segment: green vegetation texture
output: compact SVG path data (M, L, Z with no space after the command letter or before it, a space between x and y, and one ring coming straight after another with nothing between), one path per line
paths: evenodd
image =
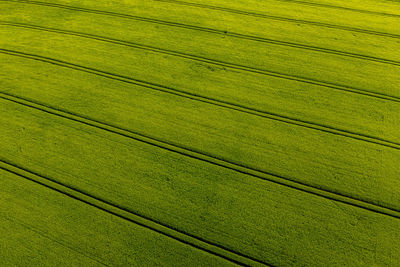
M400 37L400 4L394 1L290 0L209 0L138 0L126 1L62 0L50 1L0 0L0 266L214 266L237 265L260 266L400 266Z

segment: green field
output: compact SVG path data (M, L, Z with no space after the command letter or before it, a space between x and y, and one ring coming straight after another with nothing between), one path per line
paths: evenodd
M0 266L265 266L400 266L400 2L385 0L208 0L100 0L0 0Z

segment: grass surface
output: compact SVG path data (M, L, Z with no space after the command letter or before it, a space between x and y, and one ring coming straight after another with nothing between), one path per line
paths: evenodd
M0 238L0 263L11 265L146 265L218 266L235 264L287 266L292 265L330 266L335 265L400 265L400 194L400 90L400 31L399 3L384 1L369 1L362 7L359 2L321 1L211 1L60 1L53 2L17 1L0 1L0 114L1 166L0 223L4 238Z
M2 207L0 221L1 237L1 249L0 254L2 265L7 266L69 265L84 266L123 265L161 265L167 262L175 262L175 265L185 266L192 265L229 265L226 261L198 250L139 226L85 204L37 184L27 181L16 175L0 169L1 179L1 195L0 202Z

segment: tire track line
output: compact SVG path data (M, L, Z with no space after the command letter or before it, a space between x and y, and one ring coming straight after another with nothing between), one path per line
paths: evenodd
M84 253L80 250L74 247L69 245L61 240L42 231L17 219L13 219L9 217L6 216L0 212L0 218L8 221L15 225L18 225L38 235L47 240L50 242L55 243L74 253L81 255L102 266L111 266L101 261L102 259L99 258L91 253ZM2 167L2 163L3 163L0 158L0 169L5 171L9 171Z
M87 117L47 105L39 103L35 101L16 96L6 93L0 92L0 98L50 114L56 116L107 131L130 139L191 158L195 159L228 169L240 173L251 176L254 178L270 182L330 200L342 203L370 211L395 218L400 219L400 210L398 210L373 203L337 192L331 191L328 189L320 188L297 181L295 179L284 177L280 175L264 171L259 170L246 166L241 163L236 163L204 152L198 151L175 144L161 140L136 132L128 130L115 126Z
M237 38L242 39L271 44L281 46L314 51L359 59L397 66L400 66L400 61L393 60L371 56L331 49L314 46L305 45L297 43L283 41L240 34L218 30L194 26L184 27L173 25L168 25L171 26L178 27L193 30L229 36ZM112 38L85 33L67 30L63 29L59 29L53 28L30 24L13 22L5 21L0 21L0 25L11 26L54 32L84 37L88 38L97 39L108 40L114 43L116 42L121 43L133 43L131 42L125 41Z
M258 266L263 265L272 266L264 262L250 257L217 244L208 241L159 222L111 202L109 202L82 190L69 186L58 181L27 169L10 162L4 159L0 158L0 169L4 170L60 193L66 196L84 203L110 214L118 217L173 239L177 241L226 260L232 263L243 266Z
M25 58L72 69L127 83L136 85L141 87L166 93L217 106L269 119L297 126L332 134L346 137L379 145L398 150L400 150L400 144L395 142L386 140L381 138L367 135L346 130L336 128L295 118L293 118L270 112L262 111L237 104L211 98L172 88L148 82L143 81L129 77L111 73L63 61L26 53L3 49L0 48L0 53Z
M372 97L395 102L400 102L400 97L374 92L369 90L356 88L354 87L331 83L303 77L267 70L255 68L237 64L211 59L205 57L188 54L171 50L163 49L131 42L123 41L100 36L74 32L69 32L65 30L61 30L35 26L37 30L41 30L45 31L77 36L110 43L126 46L134 48L178 57L200 62L228 68L246 72L268 76L310 84L341 91ZM32 29L35 27L29 27Z
M400 15L396 14L383 12L368 10L359 9L355 8L340 6L333 5L329 4L318 3L305 1L295 0L274 0L277 1L282 2L286 2L304 5L320 7L343 10L356 12L361 13L376 15L391 17L400 18ZM154 0L157 1L159 0Z
M177 0L153 0L160 2L165 2L173 4L188 6L206 9L220 11L237 14L268 19L280 21L284 21L292 23L296 23L309 25L313 25L321 27L332 28L348 31L368 34L373 35L382 36L399 39L400 35L399 34L395 34L377 31L359 28L352 27L320 22L314 21L304 20L291 18L265 14L233 9L232 8L222 7L205 4L195 3Z
M209 9L216 10L250 16L264 18L274 20L300 24L305 24L348 31L351 31L366 34L387 37L400 39L400 35L358 28L354 28L350 27L318 22L294 19L270 15L249 12L219 7L203 4L198 4L181 1L170 2L172 3ZM120 13L108 11L85 8L53 3L28 0L0 0L3 2L12 2L28 4L45 6L90 13L119 17L144 21L166 25L189 28L200 28L214 32L219 30L204 27L187 25L182 23L172 22L155 19ZM239 36L245 36L247 35L236 34ZM256 37L256 39L264 39L260 37ZM163 0L154 0L157 1L165 1ZM235 34L231 33L232 37ZM224 31L222 32L226 33L228 32Z

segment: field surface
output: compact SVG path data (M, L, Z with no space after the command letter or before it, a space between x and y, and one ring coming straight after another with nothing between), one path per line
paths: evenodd
M0 0L0 266L370 266L400 266L400 2L381 0L209 0L39 0Z

